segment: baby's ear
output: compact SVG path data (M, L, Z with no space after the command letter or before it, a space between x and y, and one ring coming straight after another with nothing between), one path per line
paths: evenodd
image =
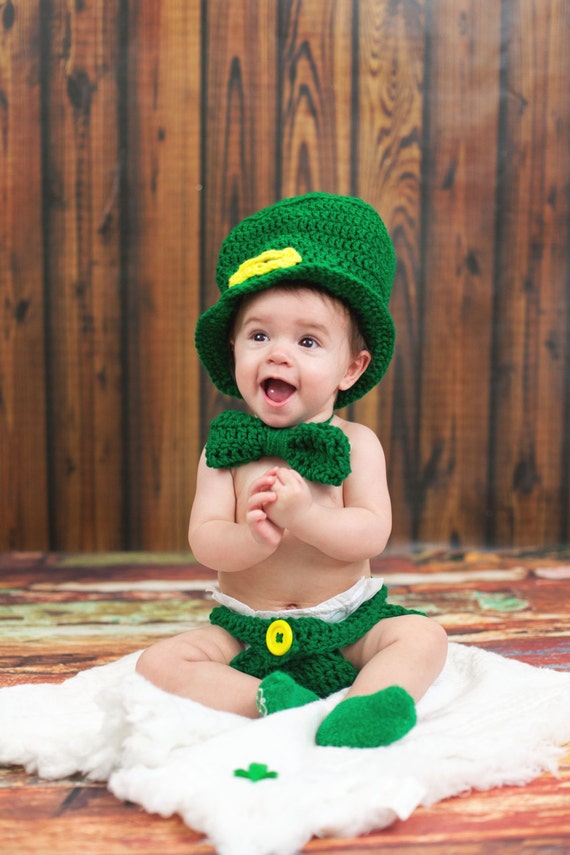
M339 390L343 391L352 387L367 369L371 361L371 355L369 351L362 349L357 355L353 357L347 368L346 372L339 385Z

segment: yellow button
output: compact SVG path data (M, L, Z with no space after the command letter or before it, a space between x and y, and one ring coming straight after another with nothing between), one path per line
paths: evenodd
M281 656L288 652L292 645L293 641L293 632L288 622L282 619L277 619L270 624L267 630L266 637L266 646L271 653L276 656Z

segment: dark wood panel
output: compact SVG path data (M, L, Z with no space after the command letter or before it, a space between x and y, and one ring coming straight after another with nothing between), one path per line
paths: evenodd
M386 454L389 485L394 509L393 539L410 543L414 535L414 511L416 498L418 430L417 410L419 389L420 307L418 288L420 276L421 198L421 170L424 102L423 81L425 58L425 5L415 0L394 4L370 0L359 4L358 52L359 56L358 77L359 103L357 133L357 193L380 212L392 237L398 261L390 306L397 332L395 355L386 375L377 388L354 406L354 416L378 433Z
M280 4L281 78L282 84L279 127L281 156L280 193L286 197L317 190L340 193L351 193L351 166L354 156L351 146L353 112L353 8L351 3L340 3L333 0L298 0Z
M489 463L489 385L491 374L491 325L494 254L494 211L497 163L497 130L501 47L500 34L500 3L484 7L456 0L445 0L432 8L429 70L426 85L429 95L429 110L423 219L425 246L421 322L421 389L418 414L420 422L420 468L417 485L419 507L415 538L438 542L485 543L487 524L487 474Z
M0 296L0 548L11 548L26 544L31 548L44 547L48 541L46 414L44 371L43 245L41 199L41 137L37 130L41 127L40 30L40 3L31 1L17 8L7 3L0 8Z
M562 0L546 0L541 4L517 3L508 5L505 21L506 64L501 168L503 176L498 228L498 272L495 329L496 346L493 447L494 451L493 491L495 508L494 537L498 543L555 542L569 535L568 519L560 517L564 509L568 514L567 485L567 474L561 467L563 445L567 438L563 401L568 392L567 380L568 330L568 261L570 198L568 75L570 71L570 5Z
M117 119L118 0L105 0L72 6L62 1L51 4L44 17L45 36L49 41L49 56L45 66L45 140L46 270L49 309L48 362L50 489L54 545L62 549L101 548L105 544L124 545L122 465L123 461L119 221L118 210L119 150Z
M2 324L0 339L0 548L184 548L196 465L208 420L227 403L200 372L192 338L198 312L217 298L215 266L221 240L239 219L280 197L313 189L361 195L379 209L394 239L399 260L392 305L398 331L396 355L382 384L348 414L378 431L386 450L394 513L393 542L550 543L570 537L569 159L570 0L496 2L483 12L467 0L361 0L302 0L169 3L99 0L78 3L11 0L0 5L0 270Z
M129 56L128 95L128 232L126 238L128 281L127 335L128 339L128 455L129 541L132 546L159 549L184 547L199 452L199 409L197 357L193 345L193 333L198 311L198 284L200 280L200 60L200 7L199 3L168 5L149 0L129 4L128 44Z

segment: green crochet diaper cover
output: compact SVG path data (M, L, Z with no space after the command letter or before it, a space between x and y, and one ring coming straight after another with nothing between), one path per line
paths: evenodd
M314 617L285 617L265 618L241 615L224 606L215 607L210 614L210 623L223 628L247 647L232 659L231 666L242 672L261 679L277 670L287 673L298 683L323 698L352 684L358 672L356 668L342 656L341 649L359 640L379 621L386 618L423 613L386 602L388 590L385 584L373 597L365 602L353 613L340 622L330 623Z

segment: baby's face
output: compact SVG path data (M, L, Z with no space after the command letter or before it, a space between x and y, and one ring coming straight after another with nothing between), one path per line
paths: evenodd
M310 421L323 421L331 417L338 390L349 388L361 374L354 376L354 355L350 347L351 322L348 310L338 301L328 295L302 287L293 291L272 287L244 301L236 317L232 341L237 385L244 399L252 411L266 423L275 427L283 427Z

